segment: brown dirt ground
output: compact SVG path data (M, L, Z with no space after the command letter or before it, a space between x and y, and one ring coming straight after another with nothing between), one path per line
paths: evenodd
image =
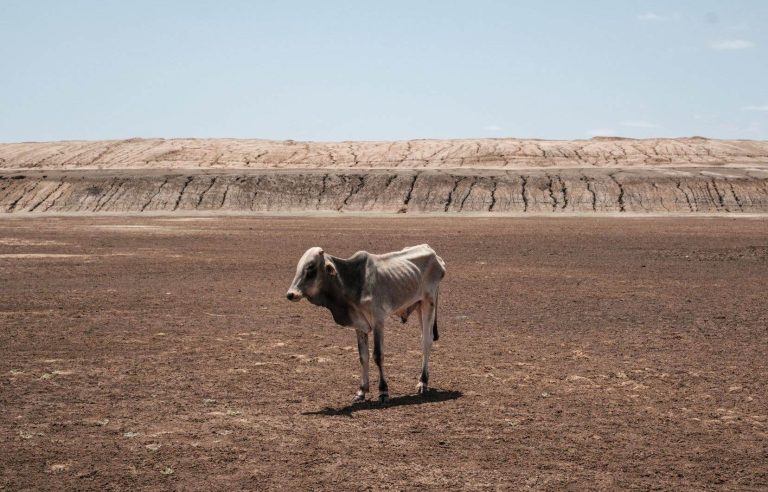
M765 489L768 485L768 298L768 221L724 218L677 219L551 218L492 219L252 218L99 218L3 219L0 228L0 489L364 489L369 488L566 489ZM310 245L322 245L330 253L345 257L359 249L381 252L428 241L448 263L448 274L441 289L440 330L430 369L435 392L423 399L413 395L419 368L418 327L389 323L385 358L393 401L385 408L373 403L349 406L359 373L353 332L333 326L329 313L306 303L292 304L283 298L299 255Z

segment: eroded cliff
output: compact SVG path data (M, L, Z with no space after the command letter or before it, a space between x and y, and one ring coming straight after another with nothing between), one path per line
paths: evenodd
M228 213L378 212L383 213L480 213L647 212L768 213L768 142L720 141L692 138L679 140L637 140L617 139L564 142L508 140L380 142L366 143L304 143L234 140L136 140L112 142L72 142L0 144L0 210L7 212L52 213L145 213L223 212Z

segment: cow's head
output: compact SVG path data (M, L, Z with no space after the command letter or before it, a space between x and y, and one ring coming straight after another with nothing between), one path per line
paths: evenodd
M287 298L292 301L298 301L305 297L311 300L314 297L318 295L322 286L323 279L329 276L335 276L337 272L333 262L325 256L324 251L319 247L313 247L306 251L299 261L294 279L286 295Z

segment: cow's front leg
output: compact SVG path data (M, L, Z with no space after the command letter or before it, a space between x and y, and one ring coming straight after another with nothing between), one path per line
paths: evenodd
M361 367L361 383L359 389L354 397L354 401L364 401L369 390L369 359L368 334L366 331L356 330L359 356Z
M373 350L375 363L376 363L379 370L379 399L382 403L387 401L389 398L388 386L385 377L383 363L383 352L384 348L383 344L384 340L384 331L382 322L378 322L374 328L374 348Z

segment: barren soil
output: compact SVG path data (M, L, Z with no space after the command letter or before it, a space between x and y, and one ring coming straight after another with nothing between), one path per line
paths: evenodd
M221 489L542 489L765 489L768 485L768 299L768 222L763 219L584 219L253 218L4 218L0 227L0 489ZM354 333L334 326L328 312L305 303L291 304L283 298L299 256L308 246L321 245L332 254L346 257L358 249L381 252L424 242L431 244L449 265L440 298L440 336L431 359L432 394L422 399L414 395L420 355L418 327L393 321L387 325L385 359L393 400L387 407L372 403L349 405L359 376Z

